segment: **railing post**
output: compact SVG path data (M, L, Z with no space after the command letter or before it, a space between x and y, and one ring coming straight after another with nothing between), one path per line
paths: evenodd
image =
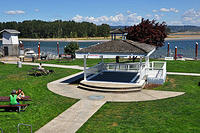
M1 128L0 127L1 133L3 133L3 129Z
M20 127L19 129L20 125L28 126L31 127L31 133L32 133L32 125L20 123L18 125L18 133L20 133Z
M86 55L84 55L84 80L88 80L87 79L86 66Z

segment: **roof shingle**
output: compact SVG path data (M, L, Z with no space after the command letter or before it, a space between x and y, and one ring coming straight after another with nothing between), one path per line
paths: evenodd
M151 51L156 48L155 46L143 43L136 42L129 40L114 40L106 42L103 43L90 46L77 51L76 53L81 54L88 54L86 53L95 54L126 54L141 55L145 55L149 53Z

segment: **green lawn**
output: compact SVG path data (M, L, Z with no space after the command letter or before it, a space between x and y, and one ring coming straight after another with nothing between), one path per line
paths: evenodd
M52 60L44 61L46 60L42 61L38 61L38 62L52 64L69 65L73 65L84 66L84 61L83 59L79 59L69 60L63 59L59 60L61 59L55 59L57 60ZM90 67L95 65L99 63L100 61L101 63L101 59L87 59L87 66ZM116 60L114 59L104 59L104 62L113 62Z
M113 133L200 133L200 88L197 83L200 82L200 77L182 76L168 76L168 81L162 86L155 89L158 90L182 91L186 92L184 95L173 98L166 99L154 101L139 102L121 103L111 102L107 103L81 127L78 131L78 133Z
M33 131L35 131L57 116L76 102L77 102L77 100L57 95L47 89L47 83L74 73L79 72L79 70L51 68L49 69L54 69L55 73L45 76L36 77L27 75L27 71L31 70L32 66L27 66L23 65L23 68L17 68L16 65L6 65L0 64L0 96L9 96L12 89L23 88L26 95L30 96L32 100L31 102L27 102L25 103L30 103L30 106L25 110L27 111L19 113L15 112L0 112L0 128L4 128L3 129L5 133L10 133L17 132L17 125L18 123L22 123L31 124L33 127ZM7 102L0 102L0 104L10 104Z
M200 73L200 61L167 61L167 71L172 72L180 72L195 73Z

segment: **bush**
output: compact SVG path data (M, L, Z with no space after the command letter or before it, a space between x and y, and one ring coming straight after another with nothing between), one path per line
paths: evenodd
M69 44L64 47L64 52L67 54L71 55L72 58L75 58L75 51L79 49L79 46L77 42L70 42Z

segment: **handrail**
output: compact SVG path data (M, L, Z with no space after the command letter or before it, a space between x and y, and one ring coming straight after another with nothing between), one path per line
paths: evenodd
M32 125L20 123L18 125L18 133L20 133L20 125L28 126L31 127L31 133L32 133Z

